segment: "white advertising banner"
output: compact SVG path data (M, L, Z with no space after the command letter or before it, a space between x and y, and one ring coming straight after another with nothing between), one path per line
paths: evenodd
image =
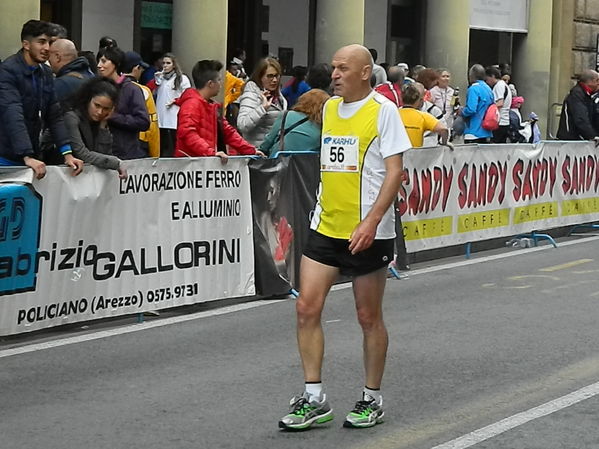
M496 31L517 32L528 33L528 13L529 9L528 0L471 0L470 28Z
M180 160L139 160L128 163L129 178L120 181L114 171L102 171L88 165L79 177L72 177L64 167L48 167L48 174L41 180L33 180L30 169L0 171L0 335L14 334L70 323L226 298L254 295L254 256L249 174L246 159L232 159L224 166L217 157Z
M400 192L400 210L407 248L411 252L518 234L599 220L599 154L593 143L546 142L535 145L469 145L457 147L453 152L445 147L414 149L405 154L404 163L408 178Z

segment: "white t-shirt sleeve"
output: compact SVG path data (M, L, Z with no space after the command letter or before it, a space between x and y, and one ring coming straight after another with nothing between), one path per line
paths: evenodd
M383 158L402 153L411 148L412 146L398 111L396 105L389 101L385 101L381 106L379 112L377 125L379 134L380 152Z
M493 90L494 97L494 101L496 102L505 98L506 94L505 90L508 88L505 82L497 82Z

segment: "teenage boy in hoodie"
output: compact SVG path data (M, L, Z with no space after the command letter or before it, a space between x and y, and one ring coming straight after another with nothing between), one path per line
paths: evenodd
M258 155L264 157L263 153L243 139L238 133L220 114L220 105L212 100L221 90L223 64L215 60L203 60L196 63L192 71L192 76L195 88L188 88L175 102L180 108L178 115L178 127L174 157L216 156L221 158L224 164L229 154L250 155Z

